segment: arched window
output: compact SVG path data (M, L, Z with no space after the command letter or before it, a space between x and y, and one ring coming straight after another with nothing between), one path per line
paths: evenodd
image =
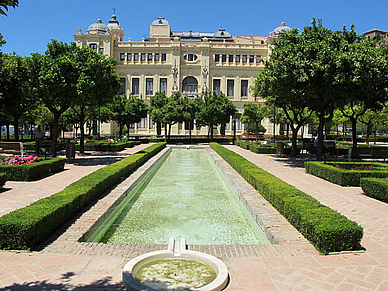
M198 90L198 82L196 78L191 76L184 78L182 85L183 89L183 93L188 95L192 95L197 94Z

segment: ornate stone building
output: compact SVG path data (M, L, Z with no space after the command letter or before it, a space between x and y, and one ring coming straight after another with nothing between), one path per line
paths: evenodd
M113 15L107 26L99 19L87 29L85 34L79 28L74 36L76 44L82 47L86 46L106 55L118 59L116 68L123 86L120 94L140 96L147 104L156 91L164 91L168 97L174 91L179 91L185 95L193 96L200 93L206 89L217 92L221 91L236 105L241 113L243 103L254 102L263 102L260 99L256 100L249 89L254 83L255 78L264 65L263 60L268 58L270 38L276 36L282 30L291 30L284 23L270 33L270 37L260 36L233 36L222 27L213 33L194 32L191 30L187 32L180 32L172 31L170 23L164 18L160 17L151 23L149 37L145 38L140 42L132 42L130 38L124 39L124 33L116 16ZM155 126L149 117L134 126L129 132L141 134L155 134ZM189 129L187 124L182 123L173 127L172 134L187 134ZM102 128L102 135L115 132L116 124L105 124ZM241 134L244 130L244 126L237 115L237 133ZM207 134L207 128L198 130L194 127L193 134ZM232 134L231 121L226 128L226 134ZM264 126L272 128L267 121Z

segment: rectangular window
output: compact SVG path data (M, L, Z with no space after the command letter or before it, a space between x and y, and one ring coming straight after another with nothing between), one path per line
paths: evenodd
M104 48L99 48L99 53L102 54L104 53Z
M222 62L226 62L226 55L222 55Z
M145 61L146 58L145 53L141 53L141 61Z
M257 58L256 62L257 60L257 63L261 63L262 61L261 55L258 55Z
M162 61L166 61L166 54L164 52L162 55Z
M92 43L88 46L90 46L90 48L96 51L97 51L97 44L93 43Z
M132 94L135 95L139 95L139 78L133 78L132 81Z
M222 80L218 79L213 79L213 92L214 90L216 94L219 94L220 92L220 81Z
M146 95L153 95L153 79L151 78L146 78Z
M167 92L167 78L161 78L160 81L160 92Z
M135 128L135 124L129 124L129 129L134 129Z
M249 57L249 63L254 63L254 57L255 56L251 55Z
M147 118L145 117L146 118L142 118L140 122L138 124L138 128L141 128L146 129L147 127Z
M125 53L120 53L120 60L123 61L125 60Z
M122 83L122 86L119 93L121 95L127 94L125 92L125 83L126 79L124 78L120 78L120 82Z
M248 95L248 80L241 80L241 96L243 97L247 97Z
M133 54L129 53L127 55L127 61L132 61L132 55Z
M240 63L240 55L236 55L236 63Z
M194 55L192 54L188 54L187 59L188 57L188 61L194 61Z
M234 55L229 55L229 63L233 63Z
M215 56L215 62L219 62L220 60L220 56L221 55L217 54Z
M229 97L233 97L234 95L234 80L227 80L227 96Z
M159 61L159 53L155 53L155 61Z
M139 54L138 53L134 53L134 61L139 61Z
M152 53L149 53L148 56L148 61L152 61Z
M243 55L242 59L243 63L246 63L247 61L247 55Z

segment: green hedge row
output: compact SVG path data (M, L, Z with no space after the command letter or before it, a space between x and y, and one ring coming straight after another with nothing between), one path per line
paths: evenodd
M97 141L92 141L84 144L84 149L88 151L121 151L125 149L126 148L130 148L140 144L142 142L138 141L118 142ZM76 146L76 150L79 150L79 145L77 142Z
M359 170L356 171L352 170L343 170L329 165L331 164L317 161L310 161L305 163L305 171L310 174L319 177L336 184L343 186L360 186L360 179L366 177L370 177L379 178L388 177L388 165L382 163L372 162L350 162L352 163L345 162L331 163L334 165L340 165L340 167L345 167L350 169L352 167L354 168L362 166L372 166L372 169L367 171Z
M328 207L321 204L316 199L288 184L258 167L232 151L225 148L218 144L211 143L211 147L224 159L268 201L297 229L323 254L340 251L351 250L355 249L359 246L363 233L363 228L356 223Z
M251 144L250 146L249 144L249 150L255 153L260 154L276 154L276 148L272 147L267 147L259 146L255 144Z
M65 166L66 159L62 158L47 158L46 160L42 159L38 162L30 163L32 164L18 165L0 165L0 173L6 173L7 181L32 181L40 178L49 174L57 172L64 169L64 164Z
M387 203L388 203L388 179L374 178L362 178L360 184L365 195L381 201Z
M0 188L4 186L6 181L7 181L6 173L0 173Z
M19 209L0 217L0 249L31 249L35 247L46 239L57 229L96 199L102 195L107 190L129 175L135 169L151 157L163 149L167 145L164 143L159 143L153 145L142 151L132 155L120 161L100 169L88 175L73 183L61 191L49 197L37 201L24 208Z

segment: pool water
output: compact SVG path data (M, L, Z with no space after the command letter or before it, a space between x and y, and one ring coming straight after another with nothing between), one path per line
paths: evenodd
M148 178L136 192L128 196L132 197L122 208L109 228L102 237L101 242L108 243L151 244L164 244L171 238L178 240L183 237L191 244L211 245L230 244L270 244L268 239L239 200L227 181L205 149L185 149L173 148L164 160L156 163L155 174Z

